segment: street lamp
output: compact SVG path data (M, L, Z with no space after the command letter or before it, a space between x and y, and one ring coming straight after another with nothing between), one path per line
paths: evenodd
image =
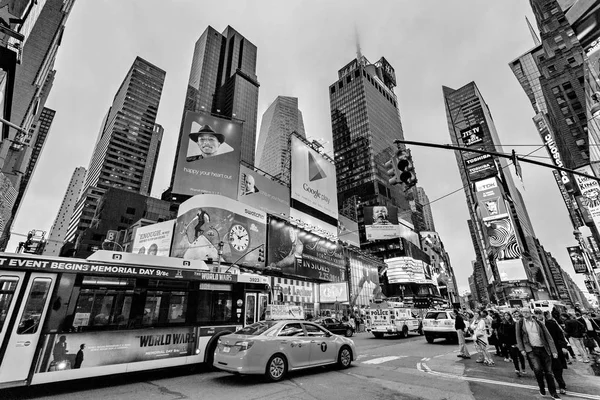
M105 250L107 250L104 248L104 244L110 243L114 243L112 244L115 245L119 246L120 250L118 251L124 251L122 245L117 242L107 239L106 238L102 244L102 249Z
M593 279L594 285L595 294L597 297L600 304L600 286L597 279L590 261L589 250L586 244L582 234L578 229L574 229L573 233L580 246L581 247L588 275Z

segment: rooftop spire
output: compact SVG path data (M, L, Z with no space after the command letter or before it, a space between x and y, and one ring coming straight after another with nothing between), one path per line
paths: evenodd
M526 15L526 17L525 18L529 29L533 39L535 46L537 46L541 45L541 42L535 31L530 23Z

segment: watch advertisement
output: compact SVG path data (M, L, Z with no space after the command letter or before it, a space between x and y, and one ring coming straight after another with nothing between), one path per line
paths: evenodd
M342 282L347 280L346 273L346 268L341 246L324 238L289 224L283 221L272 218L270 222L267 258L267 269L279 271L286 275L298 276L328 282Z
M203 113L188 112L185 115L182 134L177 155L173 189L174 194L194 195L206 193L223 195L233 199L237 199L242 125L238 122L216 117Z
M201 194L193 197L180 205L173 236L173 244L171 250L171 257L206 261L214 263L222 262L227 264L232 263L241 266L260 269L264 268L264 249L266 237L266 213L224 196L208 194Z

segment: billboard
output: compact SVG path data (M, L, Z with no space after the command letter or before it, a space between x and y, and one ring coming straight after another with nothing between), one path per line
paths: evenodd
M476 156L471 158L465 159L465 167L467 172L468 178L471 182L475 182L484 179L497 175L497 170L495 162L491 155L481 154L476 154Z
M298 276L322 281L337 282L347 281L345 264L342 252L342 247L328 240L282 221L272 218L269 226L267 260L269 269L280 271L286 275Z
M340 214L339 213L338 220L338 239L342 241L346 242L353 246L360 247L359 230L358 223Z
M545 114L540 112L533 117L533 120L540 135L553 164L558 167L564 167L561 156L555 141L555 135L552 131L549 123ZM571 179L566 171L562 171L552 170L560 176L560 180L568 192L571 191L572 187Z
M580 247L578 246L570 246L572 247L567 247L567 251L571 260L575 273L586 274L587 272L587 267L585 261L584 256Z
M329 224L315 217L311 216L296 209L292 208L290 210L290 222L294 225L296 225L300 228L314 233L330 240L337 241L338 235L338 230L335 225Z
M581 203L589 214L596 228L600 228L600 186L597 180L592 179L585 177L574 175L575 180L581 192ZM575 170L588 175L594 176L591 166L585 166Z
M380 298L382 293L381 289L377 264L367 259L352 251L348 251L347 255L350 268L350 281L351 305L362 306L367 306L376 298Z
M348 290L348 286L347 282L341 282L337 283L321 283L319 286L320 302L324 303L349 302Z
M173 194L197 195L203 193L218 194L237 200L237 194L240 159L242 125L238 122L215 117L208 114L191 112L187 111L185 115L182 135L179 147L173 187Z
M514 226L510 217L508 215L498 219L483 221L490 246L490 252L494 259L499 261L506 260L519 259L521 255L521 251L518 243Z
M431 271L429 265L420 260L415 259L411 257L397 257L385 260L387 267L387 272L388 283L406 283L433 284Z
M169 257L175 220L171 220L142 227L138 227L135 231L132 253L162 256Z
M371 207L363 207L365 229L367 240L379 240L397 238L399 234L398 231L398 211L396 207L378 206Z
M528 279L523 263L521 259L512 259L510 260L502 260L496 262L501 282L515 281L526 280Z
M476 124L472 126L465 129L460 130L460 133L463 144L467 147L478 144L482 143L483 141L484 132L479 124Z
M493 219L497 219L508 215L508 211L500 188L497 179L493 177L481 181L475 182L476 194L478 202L481 218L485 221Z
M289 188L276 182L243 165L240 165L239 183L238 190L238 201L259 209L267 213L275 215L282 215L287 218L290 213L290 204Z
M217 195L203 194L193 197L181 204L178 212L171 251L171 257L205 260L210 259L214 261L219 260L219 247L222 242L222 250L221 261L251 268L264 268L264 261L259 260L259 247L265 245L266 235L266 213L226 197Z
M335 165L316 151L311 148L295 135L292 135L291 142L292 161L291 168L291 197L313 208L337 219L338 215L336 174Z

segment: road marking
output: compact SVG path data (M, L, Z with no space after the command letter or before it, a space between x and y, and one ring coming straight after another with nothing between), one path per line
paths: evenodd
M517 388L528 389L536 391L540 391L537 386L525 385L521 384L487 379L444 373L433 371L424 363L417 363L417 369L422 372L437 376L453 379L461 379L467 381L474 382L491 384L495 385L506 386ZM569 390L568 396L576 397L586 399L596 400L600 400L600 396L573 392Z
M362 364L379 364L390 361L396 360L401 358L408 357L406 356L386 356L388 357L383 357L377 358L362 362Z

